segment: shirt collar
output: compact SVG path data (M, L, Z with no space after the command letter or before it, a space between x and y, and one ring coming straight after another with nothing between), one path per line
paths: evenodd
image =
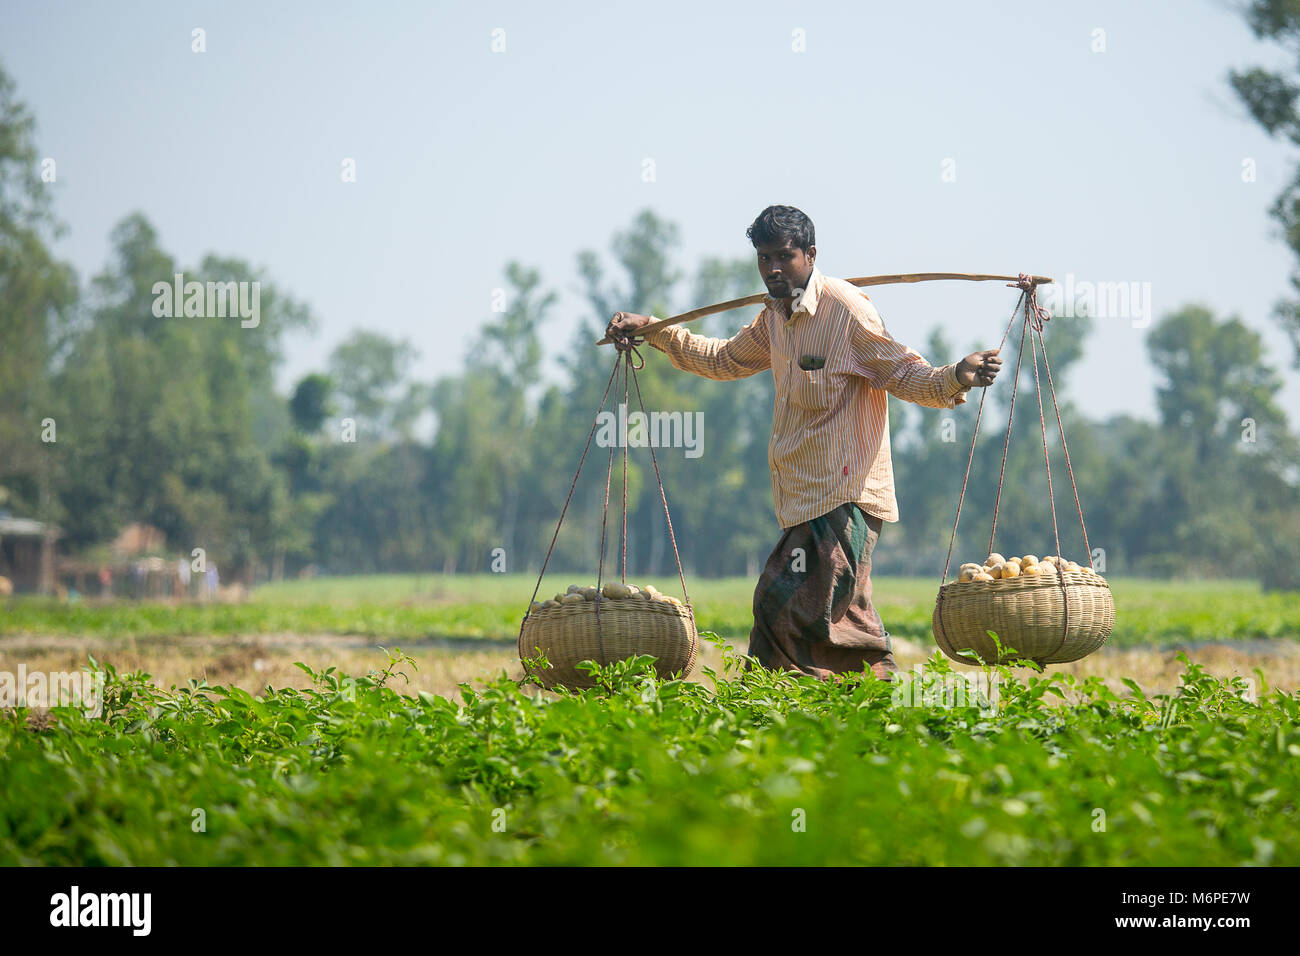
M815 314L816 308L823 282L823 277L818 268L814 266L806 288L792 298L790 320L800 313L805 312L810 315ZM771 295L767 295L764 300L770 305L775 306L779 300Z

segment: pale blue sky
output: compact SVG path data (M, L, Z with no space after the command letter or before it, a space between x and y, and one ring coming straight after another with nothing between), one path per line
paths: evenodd
M683 266L704 255L750 255L743 230L768 203L799 205L817 224L820 268L835 276L907 271L1024 271L1098 282L1149 282L1156 315L1196 300L1264 332L1281 369L1291 353L1267 313L1286 288L1291 259L1266 213L1298 158L1260 133L1234 102L1224 80L1229 67L1284 62L1278 52L1254 39L1229 4L1214 2L965 3L736 2L576 3L6 2L0 9L0 59L37 116L40 152L57 160L56 210L70 229L57 248L86 277L103 267L110 227L130 210L143 210L183 265L210 251L250 259L315 311L319 331L291 339L283 383L324 364L330 348L358 326L409 338L423 353L416 369L425 378L456 371L511 257L537 267L564 298L549 333L558 350L583 311L574 261L580 248L600 250L646 206L681 226ZM893 335L919 348L937 324L957 343L995 345L1015 296L999 284L944 283L873 291ZM1140 330L1124 319L1101 320L1071 394L1097 413L1153 414L1153 385ZM1300 376L1287 370L1286 408L1300 408ZM339 181L343 158L357 159L357 183ZM207 53L191 53L192 28L206 29ZM1242 159L1257 161L1257 182L1242 183ZM657 182L641 181L645 157L656 161ZM505 30L506 52L491 52L493 29ZM955 159L956 182L941 181L944 159ZM1106 52L1091 52L1095 28L1105 30ZM806 31L806 53L792 52L794 30Z

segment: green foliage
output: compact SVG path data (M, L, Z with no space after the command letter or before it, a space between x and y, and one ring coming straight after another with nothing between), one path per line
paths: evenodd
M1228 83L1256 123L1272 136L1300 145L1300 112L1296 111L1300 88L1295 76L1296 67L1286 73L1256 67L1229 71ZM1250 0L1241 10L1256 38L1274 41L1294 58L1300 37L1300 9L1293 0ZM1272 215L1282 228L1286 243L1300 257L1300 170L1298 170L1272 206ZM1290 338L1294 348L1294 366L1300 369L1300 301L1295 298L1278 302L1273 316ZM1294 291L1300 292L1300 271L1293 270L1291 280Z
M76 635L127 638L156 638L176 635L278 634L287 633L366 635L376 639L485 638L512 647L535 578L518 575L459 575L377 576L320 579L258 588L251 603L182 605L137 603L70 604L34 598L10 599L0 620L0 635ZM1255 582L1214 580L1168 582L1127 578L1109 578L1118 610L1117 625L1107 643L1112 647L1209 641L1290 638L1300 635L1300 604L1286 593L1263 593ZM931 616L938 582L929 578L891 578L876 578L874 601L890 633L932 647ZM732 639L747 640L752 624L753 579L739 577L691 581L690 592L699 625ZM548 573L541 593L544 598L570 583L588 580L586 573ZM637 579L675 594L681 589L675 578Z
M57 517L57 507L50 493L55 467L49 445L42 441L43 421L50 416L52 391L46 370L55 359L75 313L78 280L70 266L56 260L48 247L61 231L51 211L51 198L57 182L45 181L35 141L36 121L25 105L16 99L14 81L0 68L0 507L43 518Z
M1177 694L1116 696L1096 678L1021 676L1006 667L984 672L997 691L995 707L933 706L864 674L833 684L745 667L728 648L722 672L708 672L708 684L656 679L645 658L598 670L604 687L583 693L546 694L502 677L477 690L464 686L460 702L425 694L406 696L392 685L400 651L380 670L359 678L304 667L314 684L307 690L270 689L262 696L197 681L163 692L141 675L104 668L106 708L98 719L66 707L40 719L20 708L0 719L0 865L596 865L1293 865L1300 860L1295 794L1300 791L1300 697L1275 691L1248 703L1241 681L1220 681L1187 660ZM942 657L927 662L929 679L952 678Z
M408 369L418 354L409 342L394 339L377 332L358 329L332 351L329 362L330 378L333 390L340 399L342 415L355 419L358 433L378 438L407 434L422 410L427 398L424 385L407 381Z
M295 429L307 435L313 435L320 431L327 417L332 414L330 399L333 383L327 375L313 373L305 376L297 383L289 401L290 412Z
M647 208L607 240L608 257L584 248L576 260L587 308L560 357L561 380L544 381L545 329L558 300L536 270L516 261L504 264L504 297L481 322L461 373L430 383L411 379L412 346L375 331L358 331L334 350L327 374L311 373L285 398L273 386L288 334L311 326L310 312L247 262L211 254L184 268L141 214L126 215L113 229L109 262L84 290L51 252L50 185L36 176L35 122L0 72L0 461L0 507L57 522L62 552L90 553L135 520L161 527L174 557L202 546L226 582L277 579L311 565L335 575L418 570L457 572L537 570L548 550L616 356L593 345L614 310L666 314L759 289L753 256L701 259L691 271L679 266L680 229ZM1191 305L1165 317L1149 334L1150 357L1160 375L1160 422L1089 420L1084 403L1060 407L1092 547L1104 549L1109 573L1253 576L1274 590L1300 588L1300 446L1274 398L1279 380L1257 333ZM702 456L687 458L683 448L629 449L626 474L627 565L633 575L670 576L676 566L654 470L663 478L680 558L692 578L756 575L781 533L773 514L767 454L773 403L771 375L717 383L683 373L646 346L638 389L615 386L604 406L703 416ZM873 560L878 573L938 576L944 563L979 393L956 410L911 408L891 398L893 460L902 522L886 526ZM995 549L1047 553L1056 550L1054 519L1067 555L1086 558L1052 407L1046 408L1056 514L1050 510L1030 362L1025 362L1008 452ZM602 519L609 518L603 560L612 572L620 563L624 476L622 456L593 445L554 545L553 565L594 570L601 560ZM987 554L1018 336L1007 343L1008 372L989 393L954 552L960 561ZM154 316L154 285L180 271L191 281L260 282L261 323ZM1088 344L1089 319L1058 317L1043 329L1060 395ZM1241 80L1269 129L1297 137L1294 88L1252 75ZM1292 5L1261 0L1250 7L1252 26L1282 41L1296 36ZM935 333L923 345L935 366L995 342L1007 315L1000 308L979 338L958 349ZM692 330L728 337L758 312L748 309L712 317ZM890 328L914 347L923 335L901 323ZM356 436L335 430L335 414L356 419ZM45 418L57 421L57 443L40 440ZM431 440L416 432L430 415L437 425ZM607 516L603 484L613 475Z

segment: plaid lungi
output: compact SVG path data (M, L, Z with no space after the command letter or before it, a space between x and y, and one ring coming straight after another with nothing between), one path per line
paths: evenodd
M753 606L754 621L748 653L764 667L796 671L823 679L839 673L862 672L865 664L877 678L888 680L899 670L892 654L892 641L872 603L871 556L883 524L880 518L867 514L857 503L846 503L825 515L787 529L766 564L755 591Z

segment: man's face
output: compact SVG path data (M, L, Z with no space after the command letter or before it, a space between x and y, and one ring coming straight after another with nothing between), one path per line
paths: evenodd
M790 298L795 288L806 288L812 273L816 250L815 245L805 251L792 245L790 239L779 242L766 243L756 246L757 264L769 294L777 298Z

